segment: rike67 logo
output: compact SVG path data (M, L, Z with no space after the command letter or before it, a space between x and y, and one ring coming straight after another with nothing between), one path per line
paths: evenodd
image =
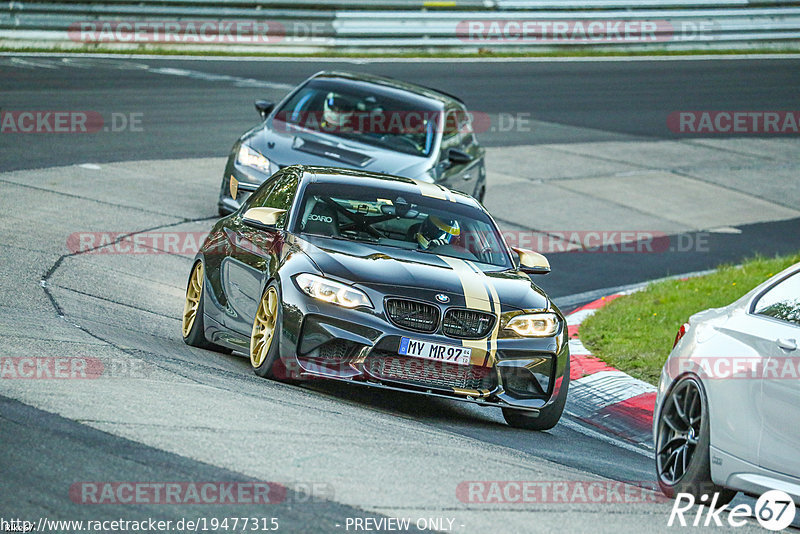
M709 495L704 494L697 503L693 495L686 493L677 494L668 522L668 526L681 526L704 527L721 526L741 527L747 524L747 517L755 517L761 526L772 531L780 531L791 525L795 518L796 508L792 498L786 493L780 490L770 490L760 496L754 506L745 503L739 504L731 508L727 505L716 507L719 495L714 492L709 501Z

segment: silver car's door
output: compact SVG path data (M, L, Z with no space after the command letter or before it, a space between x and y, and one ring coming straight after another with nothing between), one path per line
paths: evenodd
M474 136L470 131L469 117L465 111L455 108L446 110L444 127L438 162L434 169L437 183L446 187L469 194L473 194L479 173L479 167L480 159L476 157L479 147L474 141ZM464 144L468 141L469 145Z
M772 286L755 299L750 311L754 319L762 323L761 329L762 345L768 353L762 376L762 424L758 455L760 466L791 476L800 477L800 456L797 451L800 446L800 350L797 345L800 341L800 273L796 272Z

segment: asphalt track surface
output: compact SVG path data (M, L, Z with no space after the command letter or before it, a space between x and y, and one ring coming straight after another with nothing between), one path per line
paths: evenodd
M391 76L457 94L472 111L488 114L492 126L477 137L486 146L498 146L668 139L677 137L668 128L664 117L678 110L790 110L800 108L800 59L772 59L693 61L497 62L447 61L442 62L342 61L245 61L23 57L0 56L0 110L79 110L100 112L110 128L113 113L141 121L137 132L126 128L108 135L34 135L0 135L0 170L6 171L86 163L226 156L235 138L258 123L252 101L261 98L278 100L294 85L320 70L342 70ZM680 252L632 257L601 254L589 261L583 254L554 254L551 260L555 271L541 284L554 298L712 268L722 262L735 262L753 253L776 254L795 250L797 242L791 234L795 223L743 226L741 235L709 235L709 252Z
M670 138L662 117L691 103L693 109L797 109L800 102L800 60L543 63L383 62L360 64L323 62L175 61L163 59L0 58L0 107L6 110L50 109L142 114L144 131L96 135L0 135L0 172L88 163L225 156L234 138L257 122L252 100L278 97L311 73L329 68L385 74L458 93L471 109L490 113L531 113L538 125L530 131L487 132L479 138L486 146ZM653 481L653 466L647 452L605 436L567 417L555 430L545 433L518 432L502 424L499 414L451 402L324 384L300 388L266 383L250 375L246 360L185 348L178 337L174 301L163 305L158 282L148 279L118 288L102 281L102 270L84 273L65 255L55 261L39 249L26 250L4 239L3 256L25 263L32 281L50 272L59 286L46 292L52 305L48 316L30 320L36 325L59 321L53 342L66 327L57 312L81 322L80 341L131 358L191 382L260 401L284 400L301 414L329 413L349 436L353 430L340 417L359 426L398 424L392 431L425 432L435 439L459 441L519 456L526 469L539 463L568 480L599 476L622 481ZM244 459L264 451L251 450L246 435L234 433L229 454L214 454L219 443L198 437L197 449L187 454L167 436L145 440L134 426L124 431L110 423L48 413L82 413L83 406L42 411L9 398L32 399L15 386L0 398L1 450L4 460L0 505L4 516L102 519L136 514L163 518L198 515L198 507L121 506L100 508L80 506L66 498L64 488L78 480L253 480L254 467ZM712 235L714 254L596 255L564 254L551 257L555 272L541 284L557 298L710 267L721 261L735 261L756 252L790 251L797 248L797 220L744 226L740 235ZM172 214L165 199L153 206L108 211L114 196L128 194L118 183L99 184L107 206L85 204L92 213L77 213L85 203L79 194L64 200L69 219L86 217L90 226L117 215L142 228L208 221L210 192L180 198ZM334 494L307 502L291 493L286 503L273 509L289 532L336 531L343 518L422 509L410 496L381 506ZM617 518L608 525L625 525L627 510L613 507L580 514L557 508L538 510L541 530L558 531L565 524L581 529L600 523L605 512ZM336 473L345 479L372 476L346 463L348 445L358 450L364 443L344 445L332 438L312 454L329 455L333 464L313 476ZM387 445L383 479L408 478L410 470L427 468ZM186 258L154 258L144 271L168 270L169 281L185 279ZM42 213L28 222L17 212L4 222L4 233L18 225L43 238L58 232L42 225ZM655 532L666 524L666 512L661 508L629 516ZM36 205L36 191L13 186L4 203ZM510 531L521 532L520 510L498 510L496 521L514 517ZM14 337L13 307L3 306L4 335ZM226 432L222 421L200 419L208 426L196 436ZM58 406L57 395L74 402L65 390L55 389L45 405ZM470 533L478 523L467 511L457 510ZM203 508L203 516L235 515L229 509ZM20 332L15 354L23 354L30 340ZM174 381L176 403L185 399L181 381ZM141 301L131 304L125 299L142 287ZM183 404L177 411L189 419L197 415ZM445 508L433 503L428 514L443 515ZM304 423L282 415L286 426ZM98 301L93 288L109 291ZM104 402L100 393L84 402ZM169 388L152 390L154 400ZM462 475L445 481L448 490ZM118 314L118 320L104 321L108 314ZM175 434L189 436L189 426Z

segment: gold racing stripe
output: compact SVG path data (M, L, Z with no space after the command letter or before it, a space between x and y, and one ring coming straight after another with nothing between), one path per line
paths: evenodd
M489 301L489 296L482 278L486 275L479 275L463 260L446 256L438 255L440 259L453 269L460 280L465 299L465 304L467 308L490 312L492 311ZM471 365L485 366L486 361L492 359L488 357L489 350L486 338L479 340L461 340L462 346L472 348Z
M494 367L497 348L497 340L499 329L501 314L501 304L496 289L492 283L490 278L485 275L473 262L467 260L466 262L483 280L489 292L496 317L496 321L491 334L489 344L489 352L487 356L487 360L483 365Z
M448 190L441 186L436 184L415 180L415 181L419 188L422 195L443 200L448 200L452 202L456 202L455 198L450 193Z

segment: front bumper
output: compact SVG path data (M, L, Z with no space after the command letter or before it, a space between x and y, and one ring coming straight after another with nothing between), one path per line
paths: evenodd
M497 339L496 345L486 341L487 350L473 348L481 343L464 343L473 346L471 365L461 365L405 356L397 353L402 337L418 340L461 346L463 341L439 333L425 334L397 327L386 318L381 302L376 303L376 310L350 309L311 299L290 283L283 283L284 321L281 345L281 357L289 377L304 379L328 379L472 402L483 405L538 411L553 402L559 393L569 357L568 345L563 332L552 338Z

